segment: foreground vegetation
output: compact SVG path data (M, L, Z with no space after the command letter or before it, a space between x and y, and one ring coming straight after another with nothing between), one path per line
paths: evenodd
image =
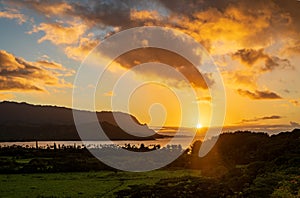
M128 173L115 170L107 166L96 159L84 148L67 147L56 149L42 149L15 147L8 147L0 148L0 194L6 197L20 196L31 197L158 197L300 197L300 129L268 137L268 134L245 132L222 134L214 148L203 158L198 158L198 152L202 142L195 142L192 147L171 164L160 170L143 173ZM146 152L152 149L160 149L159 145L151 148L142 146L139 148L127 146L126 148L138 152ZM175 146L167 148L167 152L171 152L182 147ZM108 149L106 146L98 149Z
M199 171L191 170L179 170L175 171L159 170L143 173L118 172L108 171L69 173L56 173L16 174L4 174L0 175L0 193L1 197L76 197L112 197L117 195L113 193L129 188L127 186L144 184L153 185L162 179L170 179L178 177L186 177L188 176L199 177L200 175Z

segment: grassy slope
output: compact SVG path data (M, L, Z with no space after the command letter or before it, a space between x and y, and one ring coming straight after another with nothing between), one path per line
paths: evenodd
M116 173L109 171L82 173L66 173L44 174L22 174L0 175L0 193L1 197L74 197L113 197L113 193L126 188L130 185L147 184L153 184L161 179L168 178L188 176L200 176L200 171L184 170L158 170L156 171L141 173L119 172Z

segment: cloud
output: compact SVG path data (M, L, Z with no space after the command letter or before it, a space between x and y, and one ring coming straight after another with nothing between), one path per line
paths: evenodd
M46 91L46 87L70 87L71 85L63 80L58 78L56 72L45 69L45 68L49 68L49 65L56 66L56 69L62 70L62 66L60 64L53 62L37 61L39 62L31 62L27 61L20 57L16 57L12 54L3 50L0 50L0 90L3 91Z
M231 131L233 132L239 130L250 131L265 132L267 131L271 133L269 134L274 134L279 133L283 131L289 131L293 129L290 124L254 124L250 123L252 124L235 125L229 126L225 126L223 127L223 131Z
M282 97L277 94L277 93L266 90L267 91L260 91L256 90L253 92L246 90L239 89L237 90L240 95L249 97L249 98L257 100L270 99L281 99Z
M232 81L233 81L234 85L234 86L239 85L245 85L250 87L255 88L257 87L256 83L258 76L256 72L248 71L239 71L235 72L228 73L230 74L228 78Z
M15 0L11 0L4 3L10 6L18 8L27 8L35 11L49 18L52 17L62 16L73 10L73 6L66 2L59 1L55 0L51 1L39 1L33 0L23 1Z
M105 93L104 92L104 96L110 97L115 95L114 94L113 91L109 91Z
M92 38L93 35L91 34L86 37L84 37L80 38L79 43L78 45L74 46L68 46L65 48L65 52L68 57L73 59L76 60L81 61L87 56L89 52L99 44L99 40L93 39Z
M137 65L150 62L156 62L165 64L171 66L177 71L171 74L169 70L159 70L158 72L156 67L147 67L146 69L144 66L142 71L136 70L135 71L140 74L144 76L149 76L153 75L158 76L165 79L171 80L175 80L174 86L180 85L179 81L182 80L178 74L179 73L183 75L193 86L204 89L208 89L214 82L210 74L208 73L204 74L200 74L200 72L186 59L178 54L167 50L155 48L143 48L139 49L133 50L123 54L113 61L119 63L123 68L130 69ZM208 82L208 84L205 83Z
M57 71L53 73L57 76L65 76L65 77L69 76L73 76L75 73L75 71L74 70L65 68L62 64L52 61L44 59L40 59L35 62L32 63L34 66L45 69L46 70L48 70Z
M212 46L217 50L223 50L223 47L235 49L244 46L261 46L268 45L273 39L277 39L284 34L297 39L300 28L298 11L300 6L298 2L288 2L281 0L273 1L269 0L265 1L236 0L218 1L206 1L200 0L187 3L180 0L169 1L161 0L154 1L138 0L125 0L121 2L116 0L104 1L90 0L88 4L82 1L38 1L32 0L26 1L10 0L7 4L12 7L31 9L42 15L52 19L70 20L73 19L79 20L90 28L97 28L102 30L108 27L118 27L122 30L132 27L136 27L144 25L162 25L179 29L191 35L208 46Z
M68 57L81 61L89 51L101 41L105 36L128 28L146 25L156 25L174 28L190 35L207 48L212 55L231 55L253 69L248 71L233 70L229 78L233 77L235 82L251 85L252 89L257 89L256 82L263 73L277 69L293 68L288 58L283 58L274 52L268 54L262 49L271 49L276 40L284 42L280 48L285 49L287 40L292 42L288 47L297 49L300 33L299 13L300 3L295 1L276 0L256 1L246 0L208 1L198 0L187 3L180 0L167 1L163 0L152 1L140 0L125 0L121 2L116 0L104 1L90 0L88 4L82 1L37 1L33 0L25 1L12 0L5 3L13 8L24 9L30 9L48 18L46 23L42 23L33 28L33 32L44 32L45 34L38 42L42 42L47 40L56 45L64 45L64 50ZM187 65L180 67L174 67L186 73L192 68ZM251 94L260 98L260 91ZM198 81L194 76L189 76L193 82ZM266 97L277 97L274 93ZM197 82L198 86L203 87L203 83ZM192 70L192 75L197 75Z
M28 31L29 34L36 33L42 31L46 34L38 40L39 43L43 42L47 40L57 45L64 44L70 44L77 43L79 39L84 33L86 29L85 25L76 23L72 23L72 24L68 26L64 26L63 24L57 23L41 23L40 25L35 27L29 33Z
M256 50L254 49L240 49L232 55L233 60L234 59L238 59L242 61L240 62L247 64L245 65L251 66L259 60L264 59L267 57L264 53L263 50L263 49Z
M197 101L211 101L212 100L210 96L204 96L206 97L201 97L197 98Z
M300 106L300 104L299 100L298 100L292 99L294 100L289 100L290 103L296 106Z
M233 54L232 53L232 58L240 60L243 63L248 66L254 66L254 64L260 61L264 61L264 66L260 66L259 70L264 71L271 71L277 68L284 69L289 68L293 68L291 65L290 61L287 59L282 59L278 57L274 56L271 56L265 53L263 49L256 50L254 49L241 49Z
M250 49L246 48L244 49L240 49L230 55L233 60L238 60L246 67L241 67L239 66L237 70L233 70L229 72L225 72L225 76L230 82L233 86L235 88L241 85L247 86L247 87L255 90L259 89L257 82L262 75L266 73L281 69L284 70L289 69L293 71L294 67L288 59L278 57L265 52L263 48L257 49ZM256 93L252 93L245 91L239 91L241 95L247 95L253 98L260 98L261 94L265 97L272 97L277 98L276 95L278 94L265 93L260 93L259 91Z
M293 127L300 127L300 124L296 122L290 121L290 125Z
M41 67L47 68L56 69L64 70L63 66L60 64L52 61L44 60L39 60L35 63Z
M299 55L300 53L300 40L295 40L291 42L290 42L288 46L283 50L283 53L286 54Z
M31 82L27 82L25 79L16 77L15 78L7 77L0 77L0 91L9 91L7 90L16 91L21 91L19 90L28 91L44 91L43 89L35 85Z
M253 48L258 49L272 46L279 47L275 44L281 42L280 50L284 49L290 45L297 51L299 45L292 45L299 41L300 32L299 13L300 5L298 1L294 1L278 0L274 1L270 0L262 1L238 0L216 1L218 0L204 1L200 0L187 3L180 0L167 1L169 0L159 0L171 13L169 19L169 27L174 27L194 37L208 48L211 53L218 54L234 52L242 48Z
M47 55L45 54L41 56L40 59L45 60L49 60L51 58Z
M252 47L264 46L268 41L271 38L265 35L269 33L264 30L271 28L270 19L272 16L272 11L268 8L260 8L261 12L258 16L257 9L253 9L246 7L241 3L228 3L221 9L214 7L206 7L199 6L195 8L189 8L188 13L184 11L172 15L175 19L170 21L176 21L175 27L194 37L208 48L211 53L218 54L223 54L235 51L243 46ZM182 5L181 9L186 6ZM260 35L259 39L256 35Z
M28 18L24 15L20 13L15 9L8 9L4 11L0 11L0 18L14 19L17 20L18 23L21 24L25 23Z
M277 68L284 69L292 69L293 67L288 59L282 59L278 57L274 56L272 57L268 57L265 62L265 66L261 69L264 71L271 71Z
M277 115L273 115L271 116L267 116L261 117L250 119L243 119L240 123L254 122L266 120L274 120L284 118L281 116Z
M125 26L129 24L130 22L130 12L131 6L138 2L133 0L132 4L130 1L124 1L120 2L116 0L112 0L110 1L90 1L89 5L84 3L75 3L71 5L73 8L73 13L72 11L68 12L68 15L80 17L84 22L90 26L98 26L103 27L103 25L114 26Z
M131 9L130 15L130 19L134 21L135 20L145 20L143 21L148 20L146 21L155 20L160 20L161 17L159 13L155 10L139 10L133 9L132 11Z
M76 21L82 21L83 23L67 21L67 25L59 22L47 23L42 23L34 28L29 34L42 31L46 34L40 38L38 42L42 42L47 40L57 45L65 44L65 52L67 56L76 60L81 60L99 43L99 39L92 33L86 35L87 31L87 28L92 26L97 27L102 26L98 24L110 25L114 26L119 25L123 28L128 24L128 27L135 26L139 24L154 23L162 18L159 12L152 9L146 10L140 9L144 7L147 8L146 4L150 4L145 1L142 4L137 1L125 1L121 4L115 1L103 2L92 1L90 7L80 3L75 4L69 3L70 7L66 10L61 11L58 15L71 16L75 16L75 10L76 12ZM174 66L176 70L180 72L188 78L194 86L208 89L204 79L205 78L209 84L214 84L210 74L204 74L202 78L198 71L186 61L182 64L178 65L175 60L181 60L169 58L168 62L172 61L170 65ZM28 1L34 5L23 5L29 8L35 9L39 12L43 12L47 16L53 12L53 10L41 9L39 8L43 5L42 1L38 4ZM147 61L147 58L152 57L157 57L158 53L151 49L144 53L149 53L149 56L145 55L133 54L133 55L144 60L134 60L142 63ZM162 76L167 79L176 80L175 76L166 75ZM154 72L150 70L141 73L139 74L146 75ZM163 60L168 54L164 53L158 56ZM127 64L120 64L125 68L129 69L132 67ZM173 85L180 85L180 82L174 82ZM154 61L158 62L161 60L157 59ZM46 2L44 6L49 5ZM116 62L120 61L119 58Z
M90 27L94 27L103 28L104 26L125 27L130 27L143 25L138 23L133 23L131 20L131 11L135 9L143 10L149 8L155 10L156 5L159 2L149 2L145 0L125 0L121 2L117 0L104 1L90 0L89 3L78 1L65 2L57 1L39 1L31 0L25 1L11 0L8 5L20 8L25 8L33 10L49 18L54 17L58 17L76 18L80 18L84 23Z
M210 105L212 100L213 99L209 96L202 96L204 97L199 97L194 101L192 102L197 103L205 103Z

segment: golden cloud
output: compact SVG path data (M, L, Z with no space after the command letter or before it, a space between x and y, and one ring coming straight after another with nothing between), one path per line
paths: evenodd
M168 65L172 67L179 73L183 75L195 87L206 89L214 83L214 82L209 74L202 74L197 70L193 64L186 59L180 55L170 51L162 49L156 48L147 47L129 51L129 52L123 54L114 60L114 61L118 63L123 67L127 69L130 69L137 65L145 63L152 62L162 63ZM170 81L174 80L173 86L180 85L179 81L183 79L178 79L178 75L175 74L173 75L169 73L169 70L165 72L162 70L157 72L156 69L151 67L143 68L140 74L144 76L154 75L166 79ZM208 84L205 83L208 82Z
M160 0L164 6L171 10L174 17L178 18L182 17L186 20L177 20L179 23L182 22L180 28L185 29L191 33L195 33L204 40L208 38L217 44L219 40L220 42L216 47L222 46L231 48L227 51L235 51L232 46L223 44L232 42L232 44L248 47L264 47L273 43L272 41L279 39L283 36L288 37L299 38L299 30L300 26L299 19L300 15L298 11L300 7L299 2L295 1L288 1L282 0L274 1L270 0L264 1L252 1L248 0L232 1L194 1L187 4L179 0L168 1Z
M64 67L60 64L52 61L44 60L40 60L35 63L41 67L47 68L56 69L64 70L66 68L62 68Z
M131 9L130 15L130 19L134 21L135 20L141 20L145 21L154 20L160 20L161 18L160 14L155 10L150 10L152 11L146 10L139 10L139 11L135 9L133 9L132 11Z
M84 37L80 38L79 44L76 46L68 46L65 48L65 52L68 57L73 59L75 60L82 61L92 49L96 47L99 43L99 41L91 38L93 36L87 36L89 37Z
M269 23L270 12L263 12L259 18L254 13L248 13L243 11L240 6L232 5L226 8L223 12L215 8L209 8L203 11L197 11L191 16L184 16L178 20L176 20L177 24L176 25L177 29L181 30L207 45L207 43L211 46L207 46L211 53L219 54L223 54L231 52L243 47L244 46L250 46L254 47L258 46L262 46L267 41L252 40L249 43L249 38L252 38L264 31L264 29L269 27ZM179 17L175 15L173 18L176 17Z
M270 90L266 90L262 91L256 90L253 92L247 90L239 89L237 90L240 95L249 97L250 98L255 100L272 99L281 99L282 97L277 94L277 93L269 91Z
M46 91L46 87L71 87L71 83L66 83L63 79L59 79L56 72L44 69L49 67L49 65L55 65L57 66L61 64L53 62L37 61L39 62L31 62L27 61L22 58L13 56L14 55L3 50L0 50L0 90L3 91ZM60 69L59 67L55 69Z
M31 0L25 1L11 0L6 2L5 3L5 4L18 8L27 8L32 9L45 16L49 18L55 16L61 16L67 13L67 12L71 12L74 9L73 6L68 3L64 2L54 1L39 1Z
M145 25L158 25L177 29L190 35L200 42L215 56L221 56L225 55L239 60L249 68L242 68L238 67L226 72L225 82L233 81L235 88L240 84L247 85L254 90L259 90L256 82L262 74L278 69L294 68L287 57L283 58L277 54L276 50L267 53L265 49L273 48L277 40L283 42L281 49L299 51L300 26L299 17L300 2L279 0L255 1L246 0L217 2L213 1L195 1L187 3L180 0L174 0L170 1L160 0L154 2L136 1L125 1L121 3L114 1L100 1L92 0L89 5L82 2L30 1L23 2L15 0L11 0L8 4L19 8L26 7L56 21L51 23L42 23L34 28L32 32L42 31L46 34L38 42L48 40L57 45L64 44L67 56L76 60L82 60L99 42L104 37L97 34L107 31L108 35L114 33L113 28L120 30ZM195 76L196 74L188 64L174 66L200 87L204 87L203 83ZM252 96L252 98L263 96L265 92L255 91L243 95ZM125 62L119 59L125 68L131 68ZM92 31L95 35L87 36ZM136 56L140 58L138 54L131 54ZM157 56L152 52L151 56ZM229 65L231 59L224 68ZM146 55L145 60L150 58ZM141 61L130 58L134 61ZM70 23L70 19L75 20Z
M114 94L113 91L109 91L105 93L104 92L104 96L110 97L115 95Z
M265 52L264 49L241 49L231 54L231 58L234 60L238 60L244 67L238 65L238 69L235 69L231 71L227 71L223 72L223 75L227 84L231 84L234 89L241 86L246 86L251 89L259 89L257 82L258 80L264 73L271 72L277 69L294 69L289 60L285 58L281 58L273 55L273 56ZM260 91L250 92L246 93L245 91L239 91L240 95L249 97L253 98L260 98ZM262 98L266 97L268 96L262 93Z
M300 106L300 101L299 103L300 100L294 99L293 100L289 100L290 103L296 106Z
M45 35L37 41L40 43L47 40L57 45L62 44L72 44L77 43L80 37L84 34L86 30L86 26L85 25L72 22L68 22L71 23L69 26L64 26L63 24L55 23L42 23L38 26L34 27L32 31L28 32L30 34L42 31L46 34Z
M298 20L300 16L298 11L300 6L298 2L287 2L283 0L275 1L251 1L247 0L214 2L210 1L195 1L187 3L179 0L169 1L159 0L154 2L136 1L125 1L121 3L114 1L99 1L93 0L88 4L81 2L36 1L32 0L24 2L23 1L11 0L7 4L13 7L31 9L49 18L55 18L60 17L61 20L72 19L80 20L90 28L98 28L103 30L106 26L117 27L123 29L145 25L161 25L176 28L189 34L204 43L211 43L213 50L220 52L236 51L238 49L246 47L264 47L272 42L272 40L277 39L284 35L296 38L299 36L300 25Z
M237 71L231 72L227 72L225 75L223 71L223 73L226 78L227 81L231 81L226 83L230 84L230 82L233 86L234 87L240 86L241 85L246 86L252 88L257 88L257 83L256 83L259 76L260 75L256 73L258 72L246 70L239 70Z
M271 115L273 116L268 116L258 117L251 119L243 119L239 124L251 122L256 122L266 120L274 120L281 119L284 117L277 115Z
M271 71L277 68L283 69L292 68L293 68L289 60L287 59L283 59L276 56L271 56L265 53L263 49L256 50L254 49L241 49L234 53L232 56L233 59L238 59L243 63L248 66L252 66L256 63L260 61L264 61L264 66L260 66L259 70L264 71Z
M236 59L240 59L242 63L246 64L247 66L251 66L257 62L259 60L263 59L268 58L268 56L264 54L263 49L256 50L254 49L240 49L232 55L232 58Z
M23 14L19 13L16 9L8 9L4 11L0 11L0 18L14 19L17 20L18 23L21 24L25 23L28 18L29 17L27 17Z

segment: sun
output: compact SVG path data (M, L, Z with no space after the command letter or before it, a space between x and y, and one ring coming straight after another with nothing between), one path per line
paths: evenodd
M196 126L197 129L201 129L202 128L202 124L200 123L199 122Z

